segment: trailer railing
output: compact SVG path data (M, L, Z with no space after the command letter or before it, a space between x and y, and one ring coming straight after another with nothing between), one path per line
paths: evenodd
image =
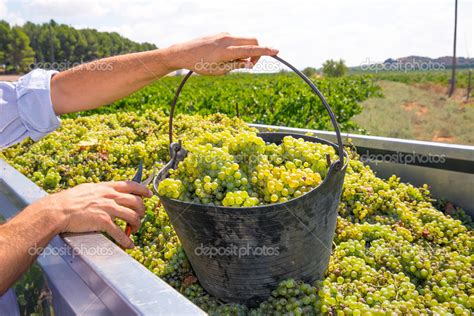
M420 186L426 183L431 186L430 190L435 198L444 198L463 208L474 219L474 146L401 139L343 133L344 143L354 145L362 160L369 165L381 178L387 178L394 174L398 176L405 182ZM261 131L273 131L303 134L311 133L315 136L330 140L334 142L336 138L334 132L276 126L256 124L249 124Z

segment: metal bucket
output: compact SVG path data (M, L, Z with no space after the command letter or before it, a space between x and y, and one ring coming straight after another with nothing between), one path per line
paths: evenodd
M247 208L239 208L204 205L186 202L158 195L183 246L184 250L199 281L203 288L212 295L226 302L236 302L250 306L254 306L267 298L280 282L288 278L298 279L310 283L323 277L327 268L331 251L337 216L337 210L343 184L348 157L343 149L340 133L335 117L325 99L311 81L295 68L277 56L273 57L288 66L304 80L320 98L328 111L337 134L338 145L319 138L286 133L262 133L258 134L265 142L280 143L285 136L291 136L313 142L326 144L334 147L338 154L347 159L331 162L327 175L320 185L304 195L286 202ZM170 114L170 148L171 160L158 174L153 181L156 193L160 181L167 177L169 169L176 168L178 162L183 160L187 152L179 143L172 143L172 123L174 110L180 91L192 72L188 72L179 87L174 98Z

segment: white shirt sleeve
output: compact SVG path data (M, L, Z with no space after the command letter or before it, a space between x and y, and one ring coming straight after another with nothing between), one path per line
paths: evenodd
M60 121L54 111L51 100L50 87L51 77L58 71L48 71L40 69L36 69L26 75L19 78L18 82L0 82L0 149L8 147L23 140L28 137L36 141L53 131L59 127Z

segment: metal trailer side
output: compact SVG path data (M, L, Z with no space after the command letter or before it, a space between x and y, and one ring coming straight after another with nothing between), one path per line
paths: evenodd
M127 254L108 239L101 234L95 233L56 236L44 250L43 254L39 256L37 261L47 278L49 286L52 292L54 309L58 315L88 314L97 315L207 315L202 310ZM12 216L31 203L48 194L4 161L0 159L0 213L7 219Z
M463 208L474 219L474 146L452 144L402 139L343 133L344 142L348 143L349 138L361 156L361 160L368 164L381 178L387 178L395 174L403 181L418 186L429 184L433 197L444 198ZM261 131L285 132L301 134L311 133L318 137L335 141L335 132L256 124L249 124Z

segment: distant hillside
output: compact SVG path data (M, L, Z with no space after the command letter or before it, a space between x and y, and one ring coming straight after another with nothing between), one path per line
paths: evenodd
M403 57L396 59L397 62L402 63L411 63L415 62L422 63L430 63L428 62L442 64L446 66L451 66L452 64L452 56L445 56L436 58L432 58L420 56L406 56L408 57ZM457 57L456 60L457 65L461 66L465 66L474 65L474 58Z

